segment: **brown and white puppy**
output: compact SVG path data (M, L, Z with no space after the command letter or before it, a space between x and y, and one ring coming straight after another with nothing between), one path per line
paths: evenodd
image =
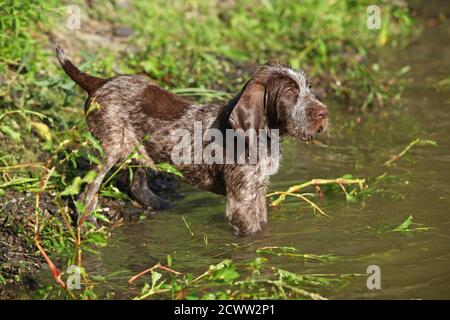
M104 150L104 164L99 168L97 177L85 190L83 197L87 211L93 211L97 203L97 193L103 180L111 168L125 160L132 151L137 150L140 156L134 162L146 167L154 167L156 163L173 163L171 154L178 141L171 140L171 132L181 128L189 131L193 145L198 137L194 133L194 122L201 123L204 129L215 128L223 132L229 129L241 130L278 129L281 137L286 136L297 137L306 141L325 131L328 124L327 109L310 91L310 87L304 74L279 64L267 64L260 67L237 95L225 106L213 104L197 105L162 88L143 75L122 75L107 79L97 78L80 71L65 56L61 48L57 46L56 50L58 59L62 67L72 80L88 92L89 96L85 105L86 118L89 130L101 143ZM187 181L201 188L227 197L226 216L237 234L249 235L258 232L267 221L266 192L270 175L278 171L279 157L269 152L258 156L257 163L173 164L180 170ZM169 203L157 196L148 188L145 169L141 168L135 172L130 188L133 197L142 204L158 209L166 207ZM204 147L208 142L200 142Z

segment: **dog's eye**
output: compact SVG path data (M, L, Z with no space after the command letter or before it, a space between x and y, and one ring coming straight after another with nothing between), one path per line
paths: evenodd
M285 89L285 93L288 94L294 94L295 92L294 88L292 87L288 87Z

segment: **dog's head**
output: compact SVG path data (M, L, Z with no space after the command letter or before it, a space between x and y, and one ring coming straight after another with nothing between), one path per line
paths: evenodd
M311 140L317 135L324 132L328 127L327 107L319 101L311 91L305 74L279 64L270 63L259 68L243 88L229 117L229 122L232 128L245 130L252 129L280 129L280 135L298 137L305 141Z

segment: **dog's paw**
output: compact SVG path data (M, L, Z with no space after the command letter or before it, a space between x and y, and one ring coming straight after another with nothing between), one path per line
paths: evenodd
M152 199L152 200L149 207L157 211L165 210L168 209L172 207L172 204L168 201L162 198L157 198L159 199Z
M239 227L233 226L234 232L235 235L242 236L249 236L254 235L262 231L262 229L260 225L258 224L253 224L244 228L243 227Z

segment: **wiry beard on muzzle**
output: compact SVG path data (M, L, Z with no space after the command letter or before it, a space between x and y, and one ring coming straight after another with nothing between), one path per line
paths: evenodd
M311 141L315 137L313 125L314 125L308 118L306 108L300 105L301 106L296 106L291 114L291 118L288 121L286 128L286 135L292 137L299 138L304 141Z

